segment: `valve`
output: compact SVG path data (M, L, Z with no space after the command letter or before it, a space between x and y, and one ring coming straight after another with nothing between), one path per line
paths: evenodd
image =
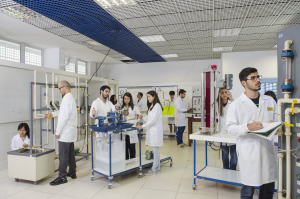
M294 105L297 101L298 100L294 100L291 106L292 111L292 115L294 115Z
M286 122L284 122L284 125L292 127L294 127L294 125L292 124L290 124Z

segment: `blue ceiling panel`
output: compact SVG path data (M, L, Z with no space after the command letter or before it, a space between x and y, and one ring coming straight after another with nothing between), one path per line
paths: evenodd
M88 37L104 45L141 63L148 62L164 62L165 60L142 41L99 5L92 0L13 0L16 2L47 17Z

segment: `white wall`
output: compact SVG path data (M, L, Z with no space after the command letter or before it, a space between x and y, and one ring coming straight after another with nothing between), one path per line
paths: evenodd
M1 92L0 99L0 107L1 111L0 116L0 171L6 169L7 169L7 151L11 151L11 141L14 135L18 134L17 128L20 123L23 122L29 123L29 82L33 82L34 70L38 70L62 75L57 78L59 82L61 78L69 80L64 75L69 75L79 77L83 79L90 79L90 76L71 73L59 70L50 69L50 68L34 66L21 63L12 62L3 60L0 60L0 88ZM95 98L89 98L89 104L99 96L99 89L101 84L105 82L112 83L116 83L118 82L105 79L94 77L89 88L89 93L95 94ZM40 143L40 120L34 120L32 132L34 133L36 140L36 144ZM50 133L50 144L45 147L54 148L54 137L52 133ZM45 82L44 75L38 74L38 82ZM46 143L46 134L44 131L43 136L43 143ZM84 115L81 115L81 124L84 124ZM56 99L60 100L62 95L58 95ZM37 99L39 96L39 89L37 89ZM43 122L43 128L45 128L45 119ZM80 104L84 104L81 97ZM49 74L48 76L48 81L51 81ZM76 89L72 89L73 95ZM83 96L83 92L80 92L81 96ZM50 95L50 100L51 102L51 92Z
M201 73L211 65L217 65L219 71L223 70L222 69L221 64L221 59L216 59L212 60L207 60L185 61L170 62L148 63L130 64L126 64L102 66L98 72L98 77L119 80L119 87L126 86L157 86L178 85L178 88L185 89L187 93L185 100L186 106L187 108L189 99L191 99L192 95L192 87L196 86L200 86L201 80ZM165 117L163 120L164 126L164 130L168 130L167 120ZM195 130L200 124L193 125ZM164 94L168 96L168 92L164 92L167 94ZM136 98L136 95L133 95L134 99ZM162 90L168 90L163 88L162 88ZM188 128L184 131L187 132Z
M252 67L257 68L259 74L262 75L262 79L267 78L277 78L277 51L262 51L246 52L226 53L222 53L222 75L229 74L233 74L233 85L232 94L234 99L238 98L244 90L244 89L239 80L239 74L242 69L248 67Z

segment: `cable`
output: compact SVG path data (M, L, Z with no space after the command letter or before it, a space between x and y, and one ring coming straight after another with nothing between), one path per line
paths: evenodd
M299 148L288 150L278 150L278 152L289 152L298 150L300 147L297 147Z
M116 36L113 42L112 43L112 44L109 49L104 58L97 69L96 70L92 76L88 81L87 84L91 81L94 76L98 71L108 55L110 51L114 45L115 42L119 35L119 33L120 29L118 29L111 27L108 26L103 23L102 22L99 16L98 17L98 18L101 24L110 29L113 29L118 31Z

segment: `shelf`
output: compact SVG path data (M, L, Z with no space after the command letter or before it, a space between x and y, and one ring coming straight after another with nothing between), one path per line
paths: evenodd
M211 135L201 135L199 131L192 134L190 134L190 139L194 140L211 141L219 142L232 143L236 144L237 137L234 136L228 133L219 133Z

